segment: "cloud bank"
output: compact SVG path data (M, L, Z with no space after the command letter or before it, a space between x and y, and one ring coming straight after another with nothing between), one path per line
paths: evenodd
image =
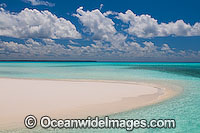
M20 59L24 58L29 59L38 59L46 58L55 59L59 59L64 57L66 59L72 59L76 58L80 60L82 59L105 60L113 59L116 60L122 60L127 59L128 56L130 58L128 59L141 60L150 60L154 59L158 60L159 58L160 60L167 59L165 60L174 59L191 59L191 58L195 59L199 59L200 53L200 51L185 51L181 50L176 52L166 44L164 44L160 47L156 46L153 42L143 42L144 46L141 46L141 44L134 42L126 43L126 45L120 49L106 45L92 44L88 46L73 46L69 44L64 45L62 44L57 43L53 40L49 39L44 39L41 41L37 41L32 39L28 39L23 43L18 43L11 41L0 41L0 52L1 58L7 59L8 58Z

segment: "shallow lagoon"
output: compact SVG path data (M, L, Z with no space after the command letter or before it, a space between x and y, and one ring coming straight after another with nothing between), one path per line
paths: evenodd
M182 88L183 90L181 94L173 98L158 104L153 105L112 115L110 116L111 118L142 119L176 119L176 129L134 129L134 132L161 132L165 133L170 132L193 132L195 133L200 131L200 63L125 63L103 62L0 62L0 77L17 78L26 78L53 79L85 79L108 80L121 80L152 83L158 83L167 85L172 86L173 89L178 89ZM85 129L80 132L100 132L125 132L125 129L118 130L114 129L112 130L99 129L95 129L91 130ZM48 130L39 129L34 132L44 132ZM27 132L27 130L20 130L20 129L15 132ZM66 130L55 130L58 132L66 132ZM70 132L77 132L77 130L70 130ZM53 132L54 130L50 130Z

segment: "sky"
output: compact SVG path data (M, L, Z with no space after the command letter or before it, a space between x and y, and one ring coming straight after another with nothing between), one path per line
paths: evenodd
M108 61L179 61L200 62L200 7L199 9L200 1L196 0L166 0L168 1L155 0L81 0L0 0L0 60L30 59L37 60L85 60Z

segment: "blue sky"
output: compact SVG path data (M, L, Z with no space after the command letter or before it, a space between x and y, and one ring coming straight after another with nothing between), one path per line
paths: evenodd
M170 0L166 1L154 0L125 0L121 1L111 0L56 0L0 0L0 9L0 59L40 59L91 60L95 60L108 61L106 60L121 61L200 61L200 14L199 16L200 9L198 6L200 3L198 0Z

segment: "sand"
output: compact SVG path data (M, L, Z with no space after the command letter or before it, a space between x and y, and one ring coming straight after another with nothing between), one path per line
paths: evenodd
M27 115L32 114L39 118L44 115L52 116L50 117L55 118L59 118L63 119L72 118L85 118L88 116L100 116L112 114L130 110L136 108L156 103L161 101L170 97L174 94L172 90L164 88L159 88L154 85L150 85L140 84L132 82L118 81L101 81L85 80L87 81L79 80L46 80L18 79L0 78L0 128L5 128L24 127L23 123L24 119Z

